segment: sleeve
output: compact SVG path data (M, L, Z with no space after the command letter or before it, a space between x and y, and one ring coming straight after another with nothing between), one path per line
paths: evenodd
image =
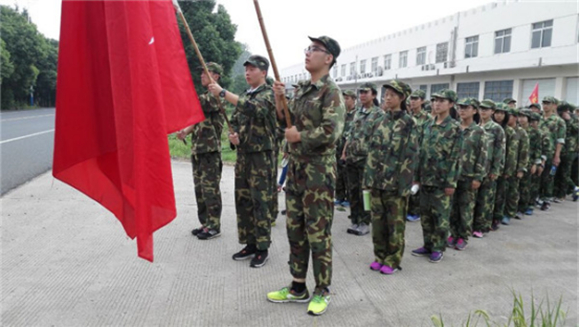
M529 148L530 146L529 141L529 137L526 131L522 129L521 133L522 132L520 140L520 144L518 156L518 164L517 171L520 172L527 172L527 170L529 159Z
M236 109L245 115L249 117L255 117L261 119L267 119L271 112L271 108L275 108L274 98L274 94L272 89L266 89L253 98L245 97L240 97L237 104Z
M215 97L208 93L205 93L198 96L204 113L215 113L220 111L219 100ZM223 107L223 103L222 101L222 105Z
M401 182L399 184L399 194L402 196L410 196L412 184L416 175L419 164L419 153L420 149L419 142L419 130L415 121L411 118L407 123L410 125L408 129L409 135L404 146L402 160L399 161L399 168L398 170Z
M485 131L481 130L478 146L479 154L475 163L474 175L474 179L481 182L486 176L486 164L488 160L488 146L487 134Z
M513 175L517 168L518 150L518 144L516 141L515 132L511 131L506 134L506 158L504 170L504 175Z
M565 144L566 132L566 125L563 119L558 119L558 125L556 133L556 142L559 144Z
M535 129L531 129L529 134L530 140L530 145L529 147L530 151L529 156L530 160L534 160L532 164L539 165L541 164L542 158L542 136L540 131ZM532 144L532 135L534 138L534 144Z
M502 175L503 170L505 165L506 145L506 135L503 129L499 127L494 131L493 137L495 138L494 143L494 147L492 164L492 168L490 174L498 176Z
M339 88L335 88L330 90L323 96L322 107L322 118L319 126L313 128L308 130L304 130L300 132L301 140L302 144L309 148L315 148L324 145L334 144L340 136L343 130L344 126L345 103Z
M445 188L456 188L458 179L461 171L462 162L462 155L461 157L462 150L463 138L459 126L456 126L456 135L453 142L448 160L447 159L449 169L445 183Z

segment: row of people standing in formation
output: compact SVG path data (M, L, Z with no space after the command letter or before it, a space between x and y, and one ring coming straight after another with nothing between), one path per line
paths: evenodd
M364 84L359 91L362 109L355 109L356 93L341 91L328 74L340 53L340 46L333 38L324 36L310 39L311 43L305 50L305 66L312 78L296 84L294 97L287 102L291 125L285 119L285 85L277 81L272 87L265 83L270 62L262 56L253 55L244 63L249 90L238 96L218 85L223 69L216 63L208 63L209 76L201 73L201 81L207 92L198 96L207 120L178 132L180 140L191 134L194 186L201 226L191 232L201 241L221 236L222 201L219 186L222 168L220 137L225 123L219 105L228 102L236 107L230 121L233 131L228 134L230 145L237 153L235 169L235 202L239 243L246 246L231 257L235 260L250 260L250 267L258 268L265 265L269 257L271 227L277 215L277 160L280 150L288 156L286 192L287 230L290 253L288 260L292 283L266 295L270 302L308 302L308 314L318 315L325 312L329 304L332 275L332 241L331 230L334 213L335 186L340 202L341 183L347 185L344 199L350 200L352 225L348 232L363 236L372 228L375 259L369 268L389 275L398 270L404 251L404 232L409 200L414 190L419 189L419 205L425 246L412 252L417 255L429 255L432 262L440 261L450 232L457 247L468 244L474 212L482 211L477 231L483 233L497 225L498 219L488 213L501 208L488 205L495 196L501 177L505 186L510 178L505 170L506 132L510 118L495 124L491 116L519 116L519 112L508 113L504 105L470 99L457 100L454 91L444 90L432 96L432 115L415 111L416 103L424 101L424 93L413 92L407 83L396 80L387 83L382 107L378 106L376 85ZM315 286L312 297L306 286L307 270L311 256ZM364 211L362 193L370 193L370 211ZM548 166L555 154L548 153L541 163ZM459 118L453 117L454 105L458 105ZM542 199L550 198L549 190L543 190ZM546 144L560 144L558 140L546 140ZM529 176L534 175L522 161ZM472 211L462 204L470 202ZM548 119L552 112L545 108Z

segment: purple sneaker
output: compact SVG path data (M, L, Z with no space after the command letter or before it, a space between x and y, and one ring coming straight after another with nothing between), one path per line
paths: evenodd
M370 265L370 269L374 271L378 271L382 269L384 266L380 263L376 261L375 261Z
M454 247L457 241L453 236L449 236L447 239L447 247L452 248Z
M479 238L483 238L484 235L483 234L481 231L474 231L473 234L474 237Z
M397 271L399 270L396 268L392 268L389 266L385 265L384 264L380 270L380 272L381 274L390 275Z
M417 249L416 249L412 251L412 255L415 256L429 256L431 253L432 252L424 247L422 247Z
M464 239L460 238L459 238L455 246L455 249L461 251L465 249L467 247L467 243Z
M443 257L443 252L433 251L430 256L429 259L430 262L433 263L437 263L441 261Z

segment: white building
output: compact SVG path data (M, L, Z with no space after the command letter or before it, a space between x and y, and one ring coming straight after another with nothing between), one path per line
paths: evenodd
M404 30L342 50L336 64L331 71L331 75L342 89L355 89L360 83L373 82L380 86L390 79L398 78L410 84L413 89L420 88L427 92L427 96L443 88L456 90L460 98L470 96L480 99L489 98L499 102L509 96L517 100L519 105L529 105L528 97L538 82L540 99L548 95L577 104L579 103L579 61L578 57L579 33L578 2L508 2L504 3L493 3L475 8ZM282 70L283 81L288 85L310 77L302 63Z

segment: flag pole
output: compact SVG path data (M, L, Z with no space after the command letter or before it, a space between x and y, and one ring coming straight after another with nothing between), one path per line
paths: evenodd
M271 47L263 19L258 0L254 0L254 3L259 22L264 40L272 66L276 81L280 82L280 77ZM287 129L288 128L292 127L292 124L286 99L283 95L280 99L281 100L286 122Z
M198 58L201 64L206 75L210 79L211 83L215 83L215 82L209 73L209 71L201 53L191 31L188 24L178 3L177 0L173 0L173 4L184 26ZM234 135L234 131L231 125L224 108L223 109L222 103L219 98L216 97L221 114L223 115L228 127L229 133Z

